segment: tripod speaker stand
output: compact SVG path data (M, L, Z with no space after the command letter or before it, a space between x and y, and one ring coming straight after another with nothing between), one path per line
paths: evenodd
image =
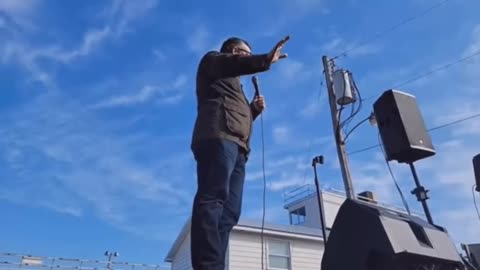
M385 153L387 162L394 160L400 163L405 163L409 165L416 186L411 193L414 194L421 203L427 219L430 224L434 223L426 201L429 199L427 193L429 192L421 185L414 163L419 160L427 158L435 155L435 150L431 139L425 126L423 118L418 107L414 96L407 93L392 89L384 92L380 98L374 103L373 107L381 139Z

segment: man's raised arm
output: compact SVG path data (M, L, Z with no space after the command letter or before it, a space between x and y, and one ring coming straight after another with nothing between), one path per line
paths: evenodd
M233 77L252 74L269 70L271 63L268 54L244 55L226 53L216 52L209 52L204 57L202 61L204 66L202 67L210 76L219 78L228 77Z

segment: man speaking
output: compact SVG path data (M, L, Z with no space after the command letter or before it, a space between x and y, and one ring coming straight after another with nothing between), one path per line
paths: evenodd
M194 270L223 270L230 232L237 223L240 217L245 175L245 166L250 150L249 144L253 122L265 109L265 102L263 96L255 95L254 100L249 102L244 93L239 76L252 74L269 70L272 64L288 56L280 52L289 39L288 35L276 44L269 53L261 54L252 54L250 45L242 39L233 37L226 40L222 45L220 52L212 51L205 54L199 63L196 80L197 116L194 127L191 146L197 165L197 189L193 204L191 227L191 261Z

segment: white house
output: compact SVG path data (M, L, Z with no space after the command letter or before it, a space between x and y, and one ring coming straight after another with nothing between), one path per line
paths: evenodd
M290 224L264 224L263 229L264 256L263 257L264 269L270 269L281 270L285 269L306 270L318 270L320 266L324 248L319 206L315 190L308 185L291 192L285 200L285 207L290 216ZM257 269L262 269L262 226L261 221L252 221L241 219L238 225L234 227L231 236L226 258L226 269L232 270ZM192 269L190 262L190 221L187 221L172 246L164 261L171 263L171 270L187 270ZM323 202L323 211L325 215L326 232L328 237L328 230L332 225L338 210L345 199L344 193L332 190L322 190L320 194ZM368 196L363 199L375 202L370 193L364 193Z

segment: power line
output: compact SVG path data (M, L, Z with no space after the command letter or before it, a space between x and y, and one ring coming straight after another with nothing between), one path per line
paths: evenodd
M456 124L470 120L475 118L480 117L480 113L478 113L464 118L463 118L438 126L437 126L427 130L430 131L434 131L440 129ZM351 155L360 153L376 148L380 146L380 144L376 144L368 147L350 152L348 155Z
M424 16L443 5L449 1L451 0L444 0L432 6L431 6L422 12L409 18L405 19L397 24L392 26L391 27L384 30L365 40L358 45L344 51L338 55L332 58L332 60L334 60L341 57L347 56L348 53L352 51L362 47L383 36L391 32L392 32L398 28L411 22Z
M479 117L480 117L480 113L474 115L461 119L448 123L432 128L428 131L432 131L446 127L459 123L469 120Z
M480 55L480 49L476 51L475 51L471 54L464 57L448 63L437 68L431 70L427 72L416 76L406 80L401 83L398 84L390 88L397 89L411 83L427 77L437 72L448 69L455 65L462 63L468 60ZM378 95L373 95L364 99L364 101L367 100L371 99L377 96Z
M460 63L464 62L470 59L479 55L480 55L480 50L478 50L473 53L465 57L459 59L453 62L451 62L435 69L429 71L421 75L412 78L394 86L394 88L398 88L418 80L427 77L436 72L448 69L453 66Z

